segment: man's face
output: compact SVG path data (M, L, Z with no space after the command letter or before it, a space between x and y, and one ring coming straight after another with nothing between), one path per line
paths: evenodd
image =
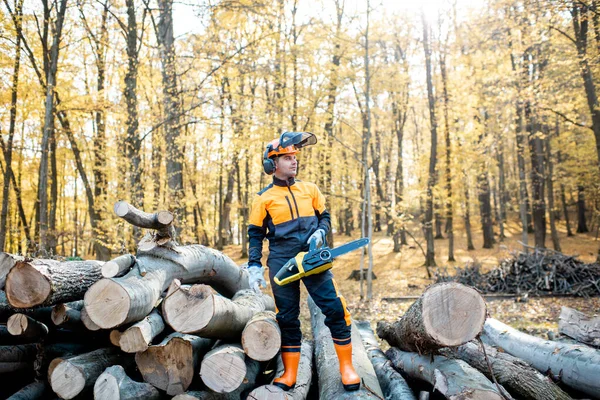
M280 179L286 180L290 178L295 177L297 173L297 166L298 166L295 154L286 154L279 157L275 160L276 166L275 176Z

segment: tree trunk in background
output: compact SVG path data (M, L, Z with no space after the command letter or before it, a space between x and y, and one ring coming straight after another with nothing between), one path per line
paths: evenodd
M51 254L56 254L57 239L56 222L56 216L58 197L58 176L56 154L57 146L56 141L57 137L55 130L50 140L50 149L49 153L50 157L50 197L49 202L48 225L48 243L47 247Z
M465 202L465 211L464 215L465 227L467 238L467 250L473 250L475 249L473 244L472 237L470 217L470 197L469 190L466 184L464 188ZM465 172L462 173L465 177L467 176Z
M517 117L516 125L517 125L516 139L518 168L519 174L519 202L520 216L522 227L522 236L521 240L524 246L524 251L527 251L529 226L528 221L528 197L525 174L525 151L523 121L524 115L524 107L522 101L518 101L516 109Z
M371 142L370 148L372 159L371 170L373 171L375 179L375 187L377 195L374 232L379 232L382 230L381 223L381 205L385 200L385 198L381 182L381 170L380 166L381 162L381 133L377 129L375 132L375 142Z
M22 10L23 0L17 0L15 8L15 28L17 31L15 47L15 57L13 66L13 70L11 94L10 119L9 125L8 140L5 146L3 144L2 149L6 166L4 172L4 181L2 193L2 203L0 217L0 251L5 251L6 229L7 222L10 190L10 183L13 176L12 163L13 142L15 130L18 94L18 85L20 65L22 20ZM15 190L19 189L15 185Z
M169 191L168 203L172 206L178 222L175 224L178 237L184 225L185 212L183 180L183 155L180 140L180 117L181 107L177 90L177 80L173 31L172 0L159 0L160 18L158 26L159 45L162 69L163 99L165 117L166 165L167 180Z
M483 169L479 172L477 179L478 197L480 208L480 212L483 235L483 248L489 249L493 247L494 240L493 235L493 226L491 205L490 198L490 188L487 170Z
M577 185L577 218L578 220L577 233L584 233L589 232L586 222L586 217L585 212L586 214L585 197L585 191L583 185Z
M531 176L532 192L535 247L541 248L545 248L546 221L545 218L546 206L544 198L544 161L543 142L541 136L541 126L537 121L537 117L531 109L531 105L528 101L525 105L525 116L527 121L528 141L530 150L531 164Z
M560 252L561 250L558 234L556 227L556 217L554 199L554 193L553 184L554 174L553 172L554 166L552 158L551 145L549 131L546 136L545 143L546 171L547 193L550 224L551 234L554 250ZM555 131L558 132L559 127L558 117L556 117Z
M429 41L429 27L424 12L422 12L423 38L423 43L426 65L426 74L429 112L431 131L431 143L429 165L429 173L427 185L424 230L427 243L427 247L425 263L425 267L436 266L435 257L433 227L433 188L437 180L436 170L437 154L437 125L435 105L435 101L433 89L431 58L431 51ZM428 277L430 277L429 269L428 271Z
M448 261L456 261L454 255L453 217L452 190L451 157L451 144L449 120L448 105L449 101L448 88L448 82L446 66L446 50L445 48L440 57L440 67L442 79L443 91L444 120L446 156L445 164L446 184L446 224L448 240Z
M60 42L65 14L67 0L61 0L60 6L57 10L54 32L53 42L50 51L48 73L46 79L45 111L41 149L41 157L39 170L38 191L39 213L38 212L39 232L40 232L39 243L40 250L44 251L48 251L48 161L50 143L54 135L54 102L56 79L58 64L58 59Z
M498 196L499 208L499 217L498 221L499 229L499 241L502 242L506 237L504 231L504 225L507 217L506 214L506 207L507 197L505 179L505 172L504 149L504 142L501 136L498 139L498 148L497 155L499 172L498 183L498 188L499 192Z

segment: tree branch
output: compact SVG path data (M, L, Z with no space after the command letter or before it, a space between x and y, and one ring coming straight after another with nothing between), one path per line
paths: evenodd
M538 107L542 110L549 111L559 116L564 120L574 125L592 130L593 128L590 126L580 123L574 121L568 117L564 114L560 112L547 107Z

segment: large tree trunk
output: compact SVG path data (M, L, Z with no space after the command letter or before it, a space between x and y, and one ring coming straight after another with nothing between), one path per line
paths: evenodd
M559 317L559 332L585 344L596 347L600 347L600 317L596 316L591 318L580 312L569 307L563 306Z
M146 351L151 341L164 330L165 325L161 316L156 309L144 319L130 327L121 334L119 340L119 346L123 352L133 353Z
M353 324L352 328L352 341L353 351L352 357L353 365L362 382L361 387L358 391L347 392L343 387L339 370L339 362L333 344L330 331L324 324L325 317L310 296L308 302L311 318L312 331L315 342L315 360L319 386L319 399L363 399L382 398L383 394L372 365L361 342L360 334Z
M215 250L200 245L176 246L172 249L164 247L156 247L146 252L137 252L137 267L121 278L102 279L92 286L85 294L85 307L93 322L102 328L109 329L130 322L138 321L150 313L162 293L174 279L210 284L223 295L229 297L240 290L249 288L247 272L236 265L230 258ZM145 276L141 277L139 272L146 271Z
M429 40L429 27L424 12L422 12L423 38L423 45L425 54L426 68L426 76L431 135L431 143L427 186L426 195L426 205L424 225L424 229L427 246L425 265L427 267L436 266L435 257L433 229L433 189L437 181L436 162L437 164L437 124L433 82L432 77L431 56L431 52ZM429 270L427 270L429 276Z
M253 391L249 393L247 399L252 400L303 400L307 399L309 390L311 386L312 376L313 341L303 341L301 347L301 355L295 387L287 392L277 386L270 384L257 387ZM274 376L277 377L282 375L284 371L284 367L280 356L277 359L277 367Z
M185 392L197 373L199 362L205 354L214 344L213 340L175 332L165 338L160 344L150 346L146 351L135 354L135 359L137 366L145 381L160 389L165 391L171 396Z
M600 353L596 350L583 346L578 346L543 340L518 331L502 322L489 318L485 324L482 338L488 344L500 347L510 354L521 359L530 364L542 373L550 373L552 377L575 389L592 396L597 396L600 391L600 383L597 379L600 375Z
M52 260L33 260L19 262L11 269L7 276L5 289L9 303L15 308L26 308L43 305L53 305L82 299L87 289L102 278L101 271L103 261L74 261L60 262Z
M386 399L416 400L415 396L403 377L394 369L389 360L381 350L368 321L362 321L356 323L359 332L364 346L370 359Z
M49 381L54 392L62 399L71 399L88 389L92 388L96 380L107 367L117 364L130 364L132 361L131 357L125 356L116 348L103 348L97 350L67 359L56 359L53 361L49 371Z
M490 400L504 400L503 396L498 393L498 388L483 375L463 361L450 359L442 356L428 356L402 351L396 348L391 348L386 353L396 368L403 371L410 377L428 382L438 391L449 400L463 400L467 399Z
M127 375L124 368L118 364L107 368L97 379L94 385L94 400L158 400L162 397L159 392L155 387L148 383L140 383L133 380Z
M183 163L184 159L180 137L180 120L181 106L177 86L177 72L175 56L175 46L173 32L173 17L172 12L173 0L159 0L158 4L160 12L160 17L158 25L158 39L162 69L163 97L164 112L165 118L164 124L166 147L166 171L170 202L178 219L177 227L178 233L184 225L185 212L183 180Z
M485 354L477 343L470 342L456 348L449 348L440 350L444 356L461 359L485 375L489 380L493 379L489 371L491 367L494 376L498 382L508 389L510 393L520 399L535 400L568 400L572 398L548 378L521 360L506 353L500 351L490 346L485 345ZM486 360L486 354L489 361L489 366Z
M395 346L407 351L423 353L430 353L442 347L461 345L475 338L482 330L486 316L486 306L482 297L475 289L458 283L451 282L433 285L410 307L401 319L391 324L380 321L377 327L377 333L379 337L387 341L391 346Z
M218 338L234 338L239 337L247 323L255 313L266 310L275 311L275 305L271 296L249 290L244 290L237 292L231 300L214 293L208 285L196 285L189 287L182 287L178 280L174 280L169 287L163 306L163 313L165 320L177 332L196 334L203 337Z
M260 369L260 364L246 356L241 346L237 344L225 344L215 348L206 354L201 364L200 371L200 376L205 385L216 393L230 393L239 389L242 384L248 389L254 386Z
M281 332L278 324L276 320L276 314L272 311L263 311L255 314L252 317L246 324L241 335L241 344L247 356L257 361L268 361L275 357L281 346Z

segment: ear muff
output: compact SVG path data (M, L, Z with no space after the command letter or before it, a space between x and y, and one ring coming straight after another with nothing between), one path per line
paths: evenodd
M263 156L263 169L266 174L271 175L275 172L276 168L276 167L275 163L273 159L268 158L268 154L272 149L272 148L271 144L268 144Z

